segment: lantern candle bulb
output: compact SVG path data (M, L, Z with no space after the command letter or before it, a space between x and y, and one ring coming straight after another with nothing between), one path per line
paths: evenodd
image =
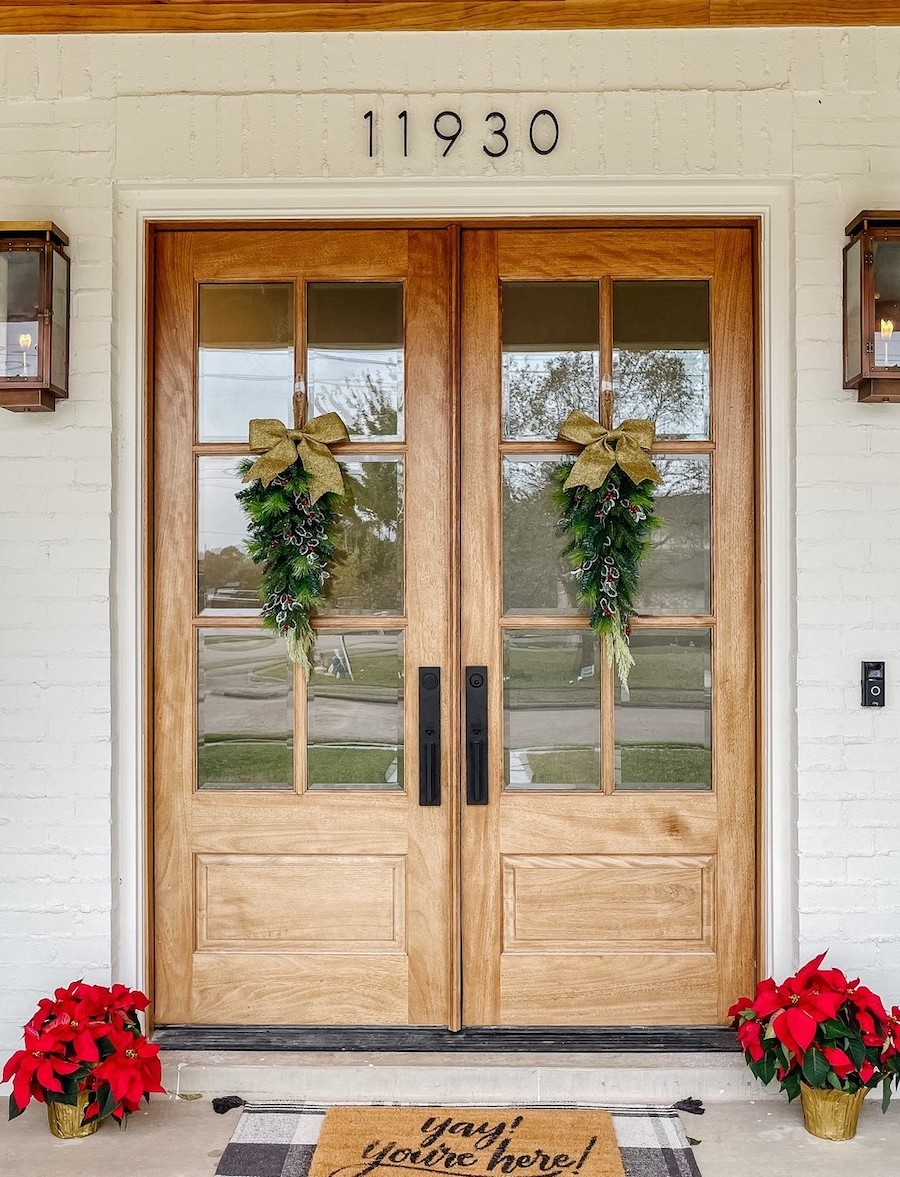
M880 336L884 344L884 362L886 366L889 361L888 353L889 349L889 345L894 329L894 320L881 318L880 323Z
M19 345L22 350L22 371L23 377L27 377L27 354L32 344L32 335L29 333L24 333L19 336Z

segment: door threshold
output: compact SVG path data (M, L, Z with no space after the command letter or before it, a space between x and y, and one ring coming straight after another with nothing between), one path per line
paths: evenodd
M314 1052L327 1051L411 1053L422 1052L634 1053L731 1052L740 1050L736 1035L730 1027L716 1026L673 1027L472 1027L455 1032L438 1027L336 1027L218 1025L156 1025L152 1040L167 1050L272 1051Z
M707 1101L758 1099L779 1096L772 1088L762 1090L738 1051L699 1050L563 1052L494 1049L435 1051L286 1050L269 1049L166 1049L161 1053L165 1086L172 1094L211 1097L237 1095L251 1102L270 1100L344 1104L396 1103L459 1106L571 1103L669 1105L689 1097Z

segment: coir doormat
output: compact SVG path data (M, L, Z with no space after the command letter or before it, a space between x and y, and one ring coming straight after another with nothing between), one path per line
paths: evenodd
M377 1106L339 1107L292 1102L248 1103L216 1170L218 1177L425 1177L429 1174L447 1177L576 1177L646 1177L701 1177L676 1110L667 1108L611 1106L603 1108L560 1104L507 1108L458 1108ZM335 1119L324 1127L329 1111Z
M533 1177L625 1177L610 1114L602 1110L500 1109L467 1109L412 1107L333 1107L326 1113L308 1177L403 1177L407 1174L439 1174L445 1177L507 1177L525 1170L533 1170Z

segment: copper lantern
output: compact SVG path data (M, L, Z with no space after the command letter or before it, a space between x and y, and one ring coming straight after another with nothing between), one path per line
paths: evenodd
M850 239L844 250L844 328L843 337L844 369L844 388L857 388L859 401L868 403L900 401L900 212L863 211L847 226L846 233Z
M53 411L58 400L68 396L70 261L65 251L69 239L51 222L23 223L0 222L0 407L16 411Z

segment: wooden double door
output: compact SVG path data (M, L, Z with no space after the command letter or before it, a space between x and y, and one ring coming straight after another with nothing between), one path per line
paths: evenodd
M155 1005L157 1023L337 1026L516 1026L715 1025L755 978L756 564L752 231L746 227L448 228L160 229L153 238L152 557ZM346 472L336 560L316 622L317 648L309 683L259 622L258 571L244 552L245 524L235 497L251 417L290 419L295 390L307 391L310 415L338 410L352 437L336 450ZM554 470L573 453L555 434L571 408L599 417L602 390L612 390L615 419L649 415L657 424L661 527L646 565L631 642L636 664L623 690L577 604L552 498Z

